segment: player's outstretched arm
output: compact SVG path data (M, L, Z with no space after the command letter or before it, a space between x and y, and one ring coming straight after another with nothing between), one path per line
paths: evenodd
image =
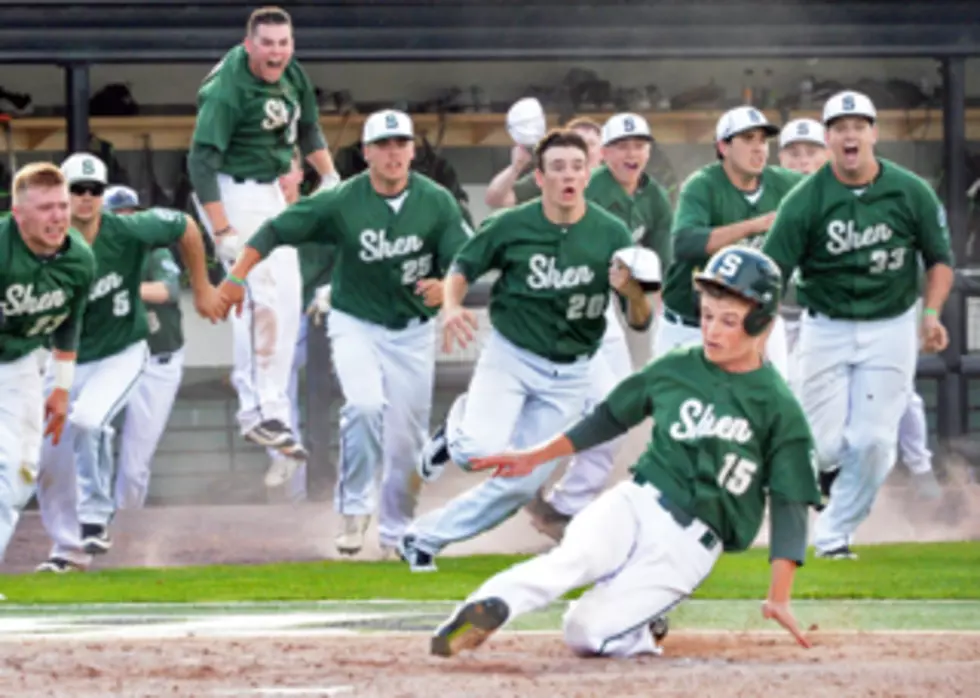
M54 374L54 387L45 402L44 415L46 426L43 437L51 436L53 445L58 445L66 422L71 388L73 384L77 355L75 351L64 351L55 348L52 352L52 363Z
M465 348L474 338L474 331L477 327L476 316L462 304L469 289L469 284L464 274L452 269L443 282L442 314L443 332L443 351L449 353L452 349L454 341L459 343L461 348Z
M792 612L790 605L791 592L797 564L794 560L777 558L772 560L771 567L771 583L767 598L762 605L762 613L764 618L774 620L791 633L798 643L805 648L810 648L811 644L802 632Z
M223 304L217 291L211 284L208 276L206 258L201 232L197 224L191 217L187 216L185 229L179 240L180 253L189 273L191 286L194 297L195 308L200 315L214 322L223 318L225 314Z

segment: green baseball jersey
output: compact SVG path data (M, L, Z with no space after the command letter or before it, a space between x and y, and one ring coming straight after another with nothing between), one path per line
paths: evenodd
M79 333L90 287L94 278L96 265L93 252L80 233L70 229L62 250L52 257L39 257L28 248L13 217L0 219L0 325L0 363L12 362L49 343L59 351L76 352Z
M717 162L696 171L682 185L673 224L673 259L667 269L663 293L664 306L691 322L699 317L693 285L693 275L699 271L710 257L704 250L713 229L736 223L775 211L784 197L804 176L786 169L768 166L762 172L760 186L755 192L744 192L734 186L725 172L721 163ZM742 243L761 248L765 235L756 235L743 239Z
M170 209L151 209L146 211L125 215L103 212L98 233L92 245L97 267L83 321L79 350L78 363L92 362L115 354L148 336L148 326L146 308L140 297L140 286L147 257L153 248L167 246L181 237L187 225L186 214Z
M182 329L182 315L180 307L180 269L169 249L165 248L153 249L147 258L144 267L143 282L162 282L167 286L173 300L163 303L143 303L146 307L148 331L147 342L152 355L170 354L178 350L184 345Z
M615 251L632 245L629 231L622 222L596 204L589 202L584 217L570 226L557 225L546 218L539 199L514 208L498 212L484 221L480 233L470 239L456 257L454 266L471 284L489 271L498 269L499 275L492 288L489 307L491 323L496 330L514 344L539 356L558 362L568 362L596 353L606 328L605 313L610 296L609 266Z
M197 101L198 112L191 147L205 147L220 155L218 161L210 163L215 170L239 178L270 182L289 170L292 156L298 140L302 142L303 130L319 132L318 107L314 88L305 72L295 59L290 61L278 83L268 83L255 76L248 67L248 55L243 45L239 45L229 51L207 76L198 92Z
M305 243L297 247L303 289L302 293L304 310L312 301L317 288L330 283L336 255L333 246L320 243Z
M869 186L856 189L847 187L838 180L829 164L823 166L787 198L782 205L763 249L780 267L786 279L797 267L800 273L797 294L800 305L832 318L854 320L873 320L894 317L908 310L917 300L919 293L919 253L927 268L938 263L953 265L945 210L934 192L923 179L889 160L879 159L881 169L878 177Z
M535 179L535 170L533 169L520 177L515 183L513 187L515 199L515 205L519 205L527 202L542 195Z
M614 420L627 429L650 417L654 418L649 445L631 469L637 482L653 484L675 505L706 523L721 539L728 552L749 548L759 532L768 496L815 506L820 502L812 437L803 410L778 372L768 363L748 373L728 373L706 359L701 345L678 348L656 360L617 386L604 402Z
M315 242L333 246L336 256L331 279L331 307L363 320L394 329L400 329L419 319L430 319L439 309L427 307L416 289L417 282L423 279L443 277L457 251L472 232L463 219L458 205L448 190L420 173L410 172L408 187L398 196L390 198L378 194L365 171L328 190L299 201L261 227L247 243L265 257L276 246Z
M633 242L648 248L657 253L664 268L672 260L672 239L671 235L672 207L664 189L647 174L642 172L638 188L631 197L615 178L607 166L602 165L593 171L586 192L586 198L598 204L624 222L631 231Z

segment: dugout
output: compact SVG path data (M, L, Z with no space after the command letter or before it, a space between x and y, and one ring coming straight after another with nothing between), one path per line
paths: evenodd
M297 56L310 66L363 65L366 69L399 63L405 71L442 69L453 75L479 65L496 75L493 66L527 64L530 69L548 63L630 65L698 65L723 72L724 66L853 61L857 78L867 61L920 61L931 67L931 88L922 104L882 110L883 139L931 149L941 164L941 195L946 203L958 262L980 258L968 237L970 211L967 191L980 174L964 156L971 141L980 141L980 100L971 99L968 76L980 73L980 3L959 0L851 2L810 1L546 0L367 0L344 2L299 2L284 3L296 23ZM90 116L91 99L115 70L137 73L147 66L172 66L175 75L188 65L200 74L240 38L246 14L261 3L247 5L231 0L201 0L191 5L167 0L68 2L5 2L0 11L0 86L11 88L18 70L44 66L64 73L60 108L8 120L0 132L9 158L62 157L66 151L86 147L93 133L113 142L132 172L144 167L141 152L186 148L194 112L176 113L144 107L136 115ZM918 372L934 430L945 442L980 430L980 304L968 298L980 292L970 269L962 269L944 318L951 335L950 348L941 356L923 358ZM505 163L507 140L498 103L482 111L445 116L435 109L414 112L417 122L432 133L440 132L448 149L481 148L494 151L492 162L498 167ZM707 141L720 109L702 107L662 111L652 105L650 122L665 151ZM309 411L325 421L307 433L332 435L336 408L330 373L310 372ZM448 395L467 379L469 356L439 364L439 390ZM244 468L249 481L255 479L245 449L216 415L210 428L227 431L228 469ZM323 115L327 137L349 142L364 116ZM186 385L181 400L233 403L233 396L205 381ZM203 442L201 419L176 424L183 444ZM162 72L153 82L134 86L134 94L167 91ZM779 121L801 106L785 108L776 100L769 106ZM244 488L240 496L247 501L262 494L259 489ZM329 452L333 444L313 441L312 449ZM917 84L921 75L893 76ZM691 90L710 88L703 81L690 84ZM228 485L226 473L215 473L215 480ZM437 401L435 417L446 407Z

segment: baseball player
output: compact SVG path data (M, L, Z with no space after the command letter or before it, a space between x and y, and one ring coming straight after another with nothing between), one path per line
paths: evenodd
M112 496L113 454L106 446L111 442L110 423L124 407L140 379L147 360L148 315L140 294L145 264L153 248L180 240L180 252L189 271L196 309L202 316L215 321L221 317L223 306L215 288L209 284L201 232L192 220L179 211L156 209L122 216L102 210L102 200L107 181L105 163L89 153L75 153L60 165L71 192L71 223L85 238L95 254L96 272L81 327L76 374L70 396L70 411L64 437L58 445L46 441L42 449L38 493L42 520L54 543L49 559L39 566L39 571L61 572L88 565L91 555L105 553L112 547L108 526L115 509ZM50 367L44 379L46 394L57 382L57 371Z
M491 181L485 194L485 203L492 209L509 208L540 196L541 192L536 180L535 170L533 168L522 176L526 169L532 165L533 153L526 147L516 144L511 150L511 164L499 172ZM602 163L602 144L601 139L602 129L599 124L588 118L580 117L571 120L563 127L577 133L586 141L589 151L588 163L590 171Z
M759 247L775 216L775 210L784 196L803 177L797 173L766 165L769 153L769 139L779 133L779 129L770 123L762 112L752 107L742 106L728 111L719 119L716 129L717 162L700 169L691 175L681 188L674 220L674 257L667 271L663 294L663 311L657 330L653 352L657 357L680 345L700 339L699 320L691 278L716 251L733 243ZM767 356L785 377L787 371L785 336L782 320L778 316L770 328L766 346Z
M909 403L919 346L916 333L920 253L927 270L921 326L922 348L928 352L943 350L949 340L939 317L954 278L945 211L932 189L918 176L890 161L875 156L876 109L867 95L847 90L831 97L823 108L831 163L806 179L783 202L763 248L787 276L799 268L798 297L803 313L799 352L801 401L813 431L821 470L840 466L828 504L816 522L814 544L819 557L852 558L851 536L870 511L878 490L894 463L899 422Z
M570 605L563 620L564 641L577 655L623 657L662 652L649 623L691 595L704 582L723 551L736 552L748 548L756 537L768 502L770 513L771 584L761 612L787 628L802 646L810 647L792 615L790 599L796 568L803 564L807 545L808 507L818 501L811 434L798 402L774 367L762 360L762 337L776 316L782 283L777 265L756 249L733 245L719 250L695 277L703 342L666 353L623 382L590 415L542 445L474 460L473 468L495 470L494 483L526 478L547 463L617 437L650 416L654 421L649 446L632 468L632 478L606 491L572 520L561 543L547 553L507 569L486 581L433 633L431 653L446 657L476 647L506 622L553 601L572 589L592 585L579 600Z
M557 431L583 414L589 394L593 360L606 329L606 310L612 289L628 300L627 317L631 326L643 328L652 314L649 300L626 266L612 262L618 253L633 251L630 232L622 222L584 197L589 174L587 145L581 136L570 130L556 130L544 137L536 151L537 180L543 197L492 216L459 253L447 278L443 314L444 349L449 350L454 339L464 346L473 339L474 315L461 305L469 285L489 271L498 270L489 305L492 330L480 354L467 393L453 404L446 422L434 435L419 466L422 479L432 479L451 461L468 470L471 459L501 450L511 444L529 445ZM434 570L433 556L450 543L468 539L501 523L530 501L558 465L557 461L520 480L488 480L416 520L400 542L400 554L415 572Z
M381 548L394 548L414 513L419 490L414 468L425 440L430 417L435 361L435 324L430 322L442 301L442 277L470 232L453 197L445 188L409 168L415 151L413 121L401 111L387 110L372 113L364 123L362 141L369 168L337 189L303 199L258 229L220 289L228 304L241 304L244 282L257 264L280 246L317 241L337 247L331 286L331 308L327 321L333 361L345 402L340 412L341 452L334 506L343 517L343 528L335 543L339 553L354 555L360 550L375 504L375 479L382 466L382 492L378 526Z
M139 293L147 313L149 359L125 408L114 491L115 509L140 508L144 506L149 486L151 461L166 427L182 378L184 358L182 324L180 305L180 268L169 249L161 247L153 250L147 258ZM120 215L127 215L143 210L137 193L128 186L112 186L103 195L103 210ZM104 447L111 452L113 431L108 429L104 433L107 439Z
M230 265L243 244L264 221L284 210L287 204L277 179L288 170L296 146L321 176L321 189L339 182L318 121L318 108L314 87L293 55L293 34L290 14L275 6L255 10L249 18L244 43L230 50L205 79L198 93L198 114L187 164L201 215L214 239L218 255ZM279 247L250 279L243 315L233 317L234 357L233 379L239 398L238 420L243 437L260 446L273 448L302 461L307 455L289 426L290 408L287 390L300 318L301 281L296 249Z
M940 496L941 490L932 467L932 453L928 446L928 431L924 402L919 394L913 390L908 406L900 421L898 440L898 448L902 461L912 474L917 490L926 498ZM781 167L808 175L816 171L826 163L828 156L824 126L820 122L810 119L797 119L786 124L781 131L779 158ZM798 360L797 356L801 309L796 302L795 281L798 275L798 270L790 280L781 310L786 332L788 363L788 380L795 390L798 383ZM825 500L829 498L829 491L836 469L825 472L820 481L822 493Z
M80 233L69 228L69 195L65 177L56 165L40 161L21 168L12 178L12 215L0 218L0 561L4 555L22 509L30 497L37 472L42 424L47 419L46 435L56 444L62 439L75 372L79 331L95 269L95 257ZM50 342L52 349L52 389L43 405L41 377L35 353Z
M665 190L645 173L653 139L647 121L639 114L621 113L610 118L602 128L602 164L592 171L585 196L624 222L632 232L633 242L655 252L661 264L669 263L671 256L671 235L672 209ZM611 441L576 455L548 497L537 496L529 505L532 522L538 530L555 539L559 539L568 521L601 491L613 466L616 450L621 441ZM592 403L598 403L620 382L632 372L632 361L616 305L611 303L607 310L607 323L600 350L593 362Z

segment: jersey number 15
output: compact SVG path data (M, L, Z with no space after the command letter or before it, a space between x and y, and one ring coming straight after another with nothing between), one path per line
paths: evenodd
M748 490L758 469L757 464L734 453L729 453L725 455L723 467L717 478L718 485L735 496L740 496Z

